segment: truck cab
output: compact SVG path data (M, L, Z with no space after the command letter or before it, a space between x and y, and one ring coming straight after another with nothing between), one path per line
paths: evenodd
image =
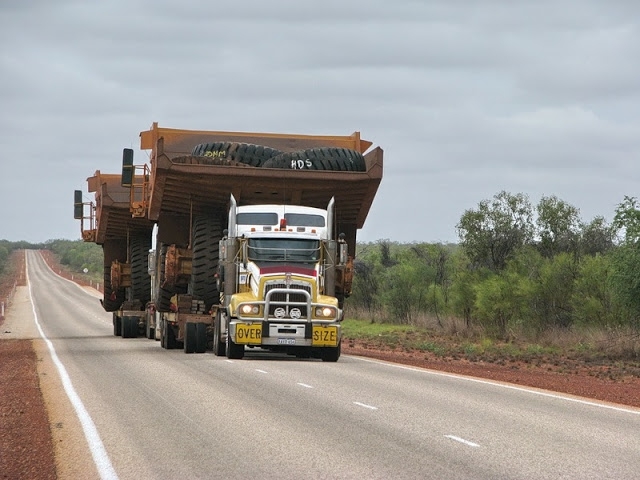
M343 267L346 260L346 243L332 240L333 199L326 210L311 207L284 205L257 205L237 207L232 197L227 235L220 244L223 285L221 289L224 293L220 313L220 329L225 332L214 343L214 352L224 350L229 358L242 358L245 347L284 352L301 357L319 357L327 361L335 361L339 358L341 335L340 323L343 313L335 294L335 269ZM343 255L336 255L339 245ZM222 349L222 337L226 340Z

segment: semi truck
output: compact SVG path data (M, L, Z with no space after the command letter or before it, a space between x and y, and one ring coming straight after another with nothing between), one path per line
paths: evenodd
M183 347L186 353L201 353L211 348L215 354L242 359L246 348L259 347L261 351L280 351L303 357L312 356L335 362L339 357L344 300L350 295L357 228L362 228L382 178L382 149L363 139L358 132L348 136L329 136L184 130L161 128L156 124L140 134L142 150L149 150L149 164L134 164L132 149L123 149L121 187L129 189L129 213L131 221L143 220L155 226L155 247L148 261L151 294L147 306L146 330L153 331L165 349Z
M282 205L261 205L238 207L233 195L230 200L229 225L220 243L219 288L223 299L216 311L213 332L213 350L216 355L226 354L228 358L243 358L245 347L260 347L264 350L284 352L301 357L316 357L326 361L337 361L340 355L342 307L336 295L336 288L345 294L350 291L351 274L346 243L343 238L334 239L332 228L336 202L331 200L326 210L311 207Z

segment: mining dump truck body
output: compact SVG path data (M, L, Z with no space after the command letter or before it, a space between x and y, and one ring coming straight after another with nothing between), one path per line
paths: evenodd
M363 227L382 177L383 153L379 146L370 150L371 142L361 139L358 132L348 136L323 136L196 131L161 128L154 124L150 130L141 132L141 149L151 150L148 180L142 175L137 176L138 188L147 192L144 198L133 206L134 214L159 223L161 231L164 223L168 228L159 235L173 237L170 226L173 221L173 229L184 231L184 219L217 209L225 215L231 193L240 205L250 205L276 203L324 208L333 197L336 203L336 231L345 234L352 256L355 252L356 230ZM342 171L330 170L256 167L231 160L224 150L224 145L255 144L285 153L325 148L353 150L365 154L363 171ZM195 146L203 144L219 146L217 158L191 155Z
M121 174L103 174L98 169L93 176L87 179L88 191L95 194L94 199L89 208L89 228L85 229L82 223L82 236L84 240L102 245L104 257L103 286L104 295L101 302L106 311L113 312L113 323L114 335L125 337L136 337L140 330L145 328L147 313L145 308L150 299L150 278L148 273L146 260L151 244L151 237L153 222L144 218L132 218L130 211L130 189L121 186Z

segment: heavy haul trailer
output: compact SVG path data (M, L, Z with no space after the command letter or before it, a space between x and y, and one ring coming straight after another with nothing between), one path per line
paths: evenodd
M81 190L74 191L74 217L81 220L81 229L82 237L85 242L93 242L102 246L104 257L103 298L100 302L106 311L113 313L114 335L125 337L136 337L140 331L146 332L147 337L151 338L154 332L149 329L147 309L151 290L148 269L148 258L151 242L153 223L146 218L132 218L130 211L129 189L121 187L121 174L103 174L98 169L93 176L87 179L88 191L95 194L95 202L84 202Z
M382 150L355 133L349 136L323 136L197 131L160 128L154 123L151 129L141 133L141 150L151 150L149 165L134 165L132 150L124 149L122 183L130 188L130 207L133 218L143 218L157 224L152 301L156 311L154 324L166 349L183 345L186 352L202 351L211 343L215 353L237 358L242 356L246 345L304 355L326 351L325 359L338 359L340 348L340 322L344 300L350 293L352 269L357 229L363 226L382 177ZM251 241L260 229L267 238L267 227L281 242L286 236L313 235L318 255L303 268L309 275L295 275L299 268L287 261L288 247L274 246L275 258L270 266L261 265ZM286 223L286 207L318 208L326 223L322 228L306 225L294 226ZM251 232L238 228L237 216L245 206L255 206L257 214L276 215L278 223L249 222L243 225L256 231ZM314 327L328 324L334 326L332 339L326 341L314 340ZM323 302L335 305L335 318L318 318ZM193 313L193 302L204 302L204 313ZM240 336L252 331L253 339ZM240 313L242 307L252 311Z

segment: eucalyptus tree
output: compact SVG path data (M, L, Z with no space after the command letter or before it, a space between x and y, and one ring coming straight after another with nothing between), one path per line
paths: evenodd
M640 207L636 198L625 196L623 201L617 206L613 226L622 233L621 245L616 248L612 256L612 268L611 281L616 299L625 309L627 313L626 323L640 329Z
M503 270L515 251L533 241L534 231L532 206L527 195L521 193L512 194L502 190L490 200L482 200L478 205L477 209L470 209L465 211L456 227L462 246L472 263L476 267L486 267L494 271Z
M539 242L538 246L543 256L551 258L559 253L571 253L577 256L578 252L581 226L581 222L578 208L553 195L551 196L543 196L537 206L537 218L536 222L538 229Z

